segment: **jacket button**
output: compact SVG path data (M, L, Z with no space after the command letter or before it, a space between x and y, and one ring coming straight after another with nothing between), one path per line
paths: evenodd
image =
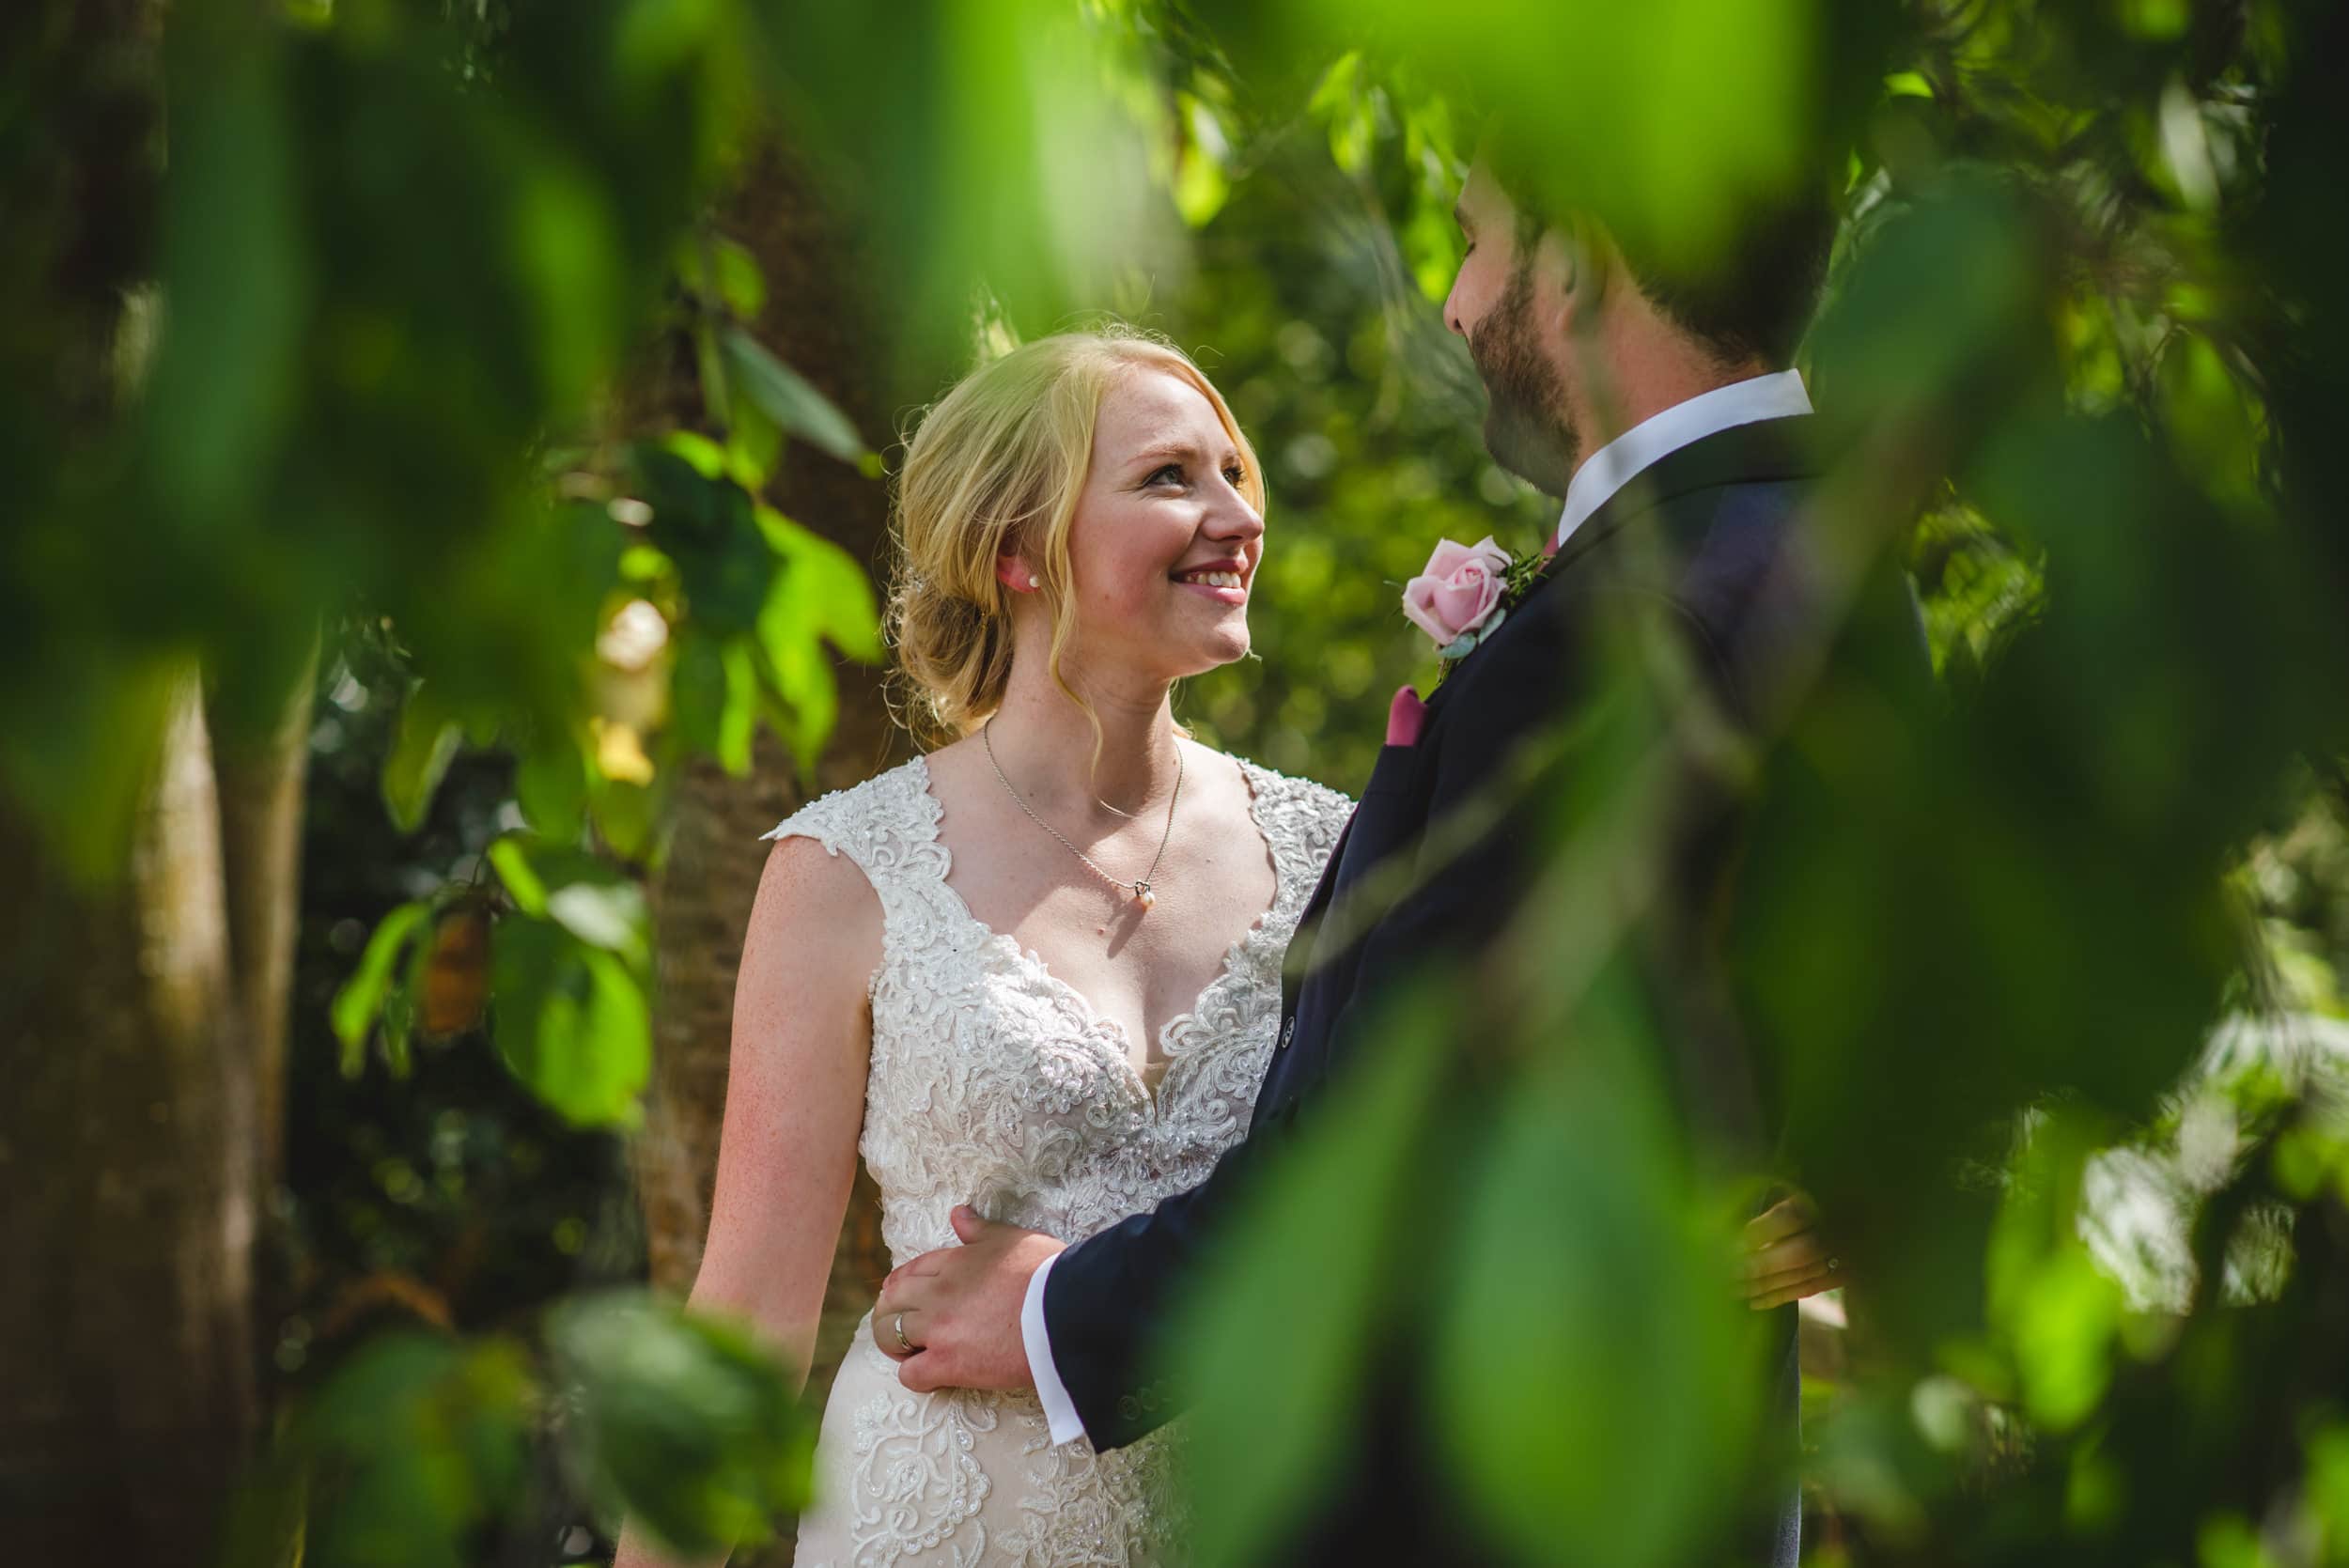
M1296 1017L1292 1014L1283 1019L1280 1034L1276 1044L1276 1050L1285 1049L1292 1040L1296 1028Z
M1138 1419L1141 1413L1141 1407L1136 1398L1129 1394L1120 1397L1117 1406L1119 1415L1124 1419L1129 1421Z

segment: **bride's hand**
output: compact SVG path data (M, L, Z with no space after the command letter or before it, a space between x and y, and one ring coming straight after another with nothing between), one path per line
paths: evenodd
M1845 1284L1840 1259L1831 1253L1817 1228L1816 1212L1807 1198L1797 1194L1775 1204L1747 1223L1744 1234L1746 1249L1743 1286L1749 1305L1756 1311L1772 1309Z

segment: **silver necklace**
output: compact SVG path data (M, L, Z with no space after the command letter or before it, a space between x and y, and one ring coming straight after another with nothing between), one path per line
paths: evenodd
M1143 878L1129 883L1112 876L1031 808L1003 773L991 745L991 717L982 728L983 743L997 777L1019 808L1112 887L1130 893L1141 909L1146 911L1155 906L1154 880L1171 837L1183 775L1184 762L1180 747L1176 746L1176 774L1170 799L1166 827L1156 856Z

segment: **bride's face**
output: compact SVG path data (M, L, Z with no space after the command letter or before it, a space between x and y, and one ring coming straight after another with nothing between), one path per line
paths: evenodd
M1262 549L1264 523L1243 490L1243 458L1206 397L1180 377L1139 366L1114 384L1098 410L1089 470L1071 525L1069 547L1078 613L1071 665L1105 675L1119 669L1149 680L1182 678L1237 660L1250 650L1247 603Z

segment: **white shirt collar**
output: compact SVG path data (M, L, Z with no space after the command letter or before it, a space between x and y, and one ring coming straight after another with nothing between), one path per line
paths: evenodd
M1552 549L1560 548L1576 530L1634 477L1674 451L1724 429L1775 418L1811 414L1812 408L1798 371L1790 369L1755 377L1710 390L1653 415L1596 450L1572 476Z

